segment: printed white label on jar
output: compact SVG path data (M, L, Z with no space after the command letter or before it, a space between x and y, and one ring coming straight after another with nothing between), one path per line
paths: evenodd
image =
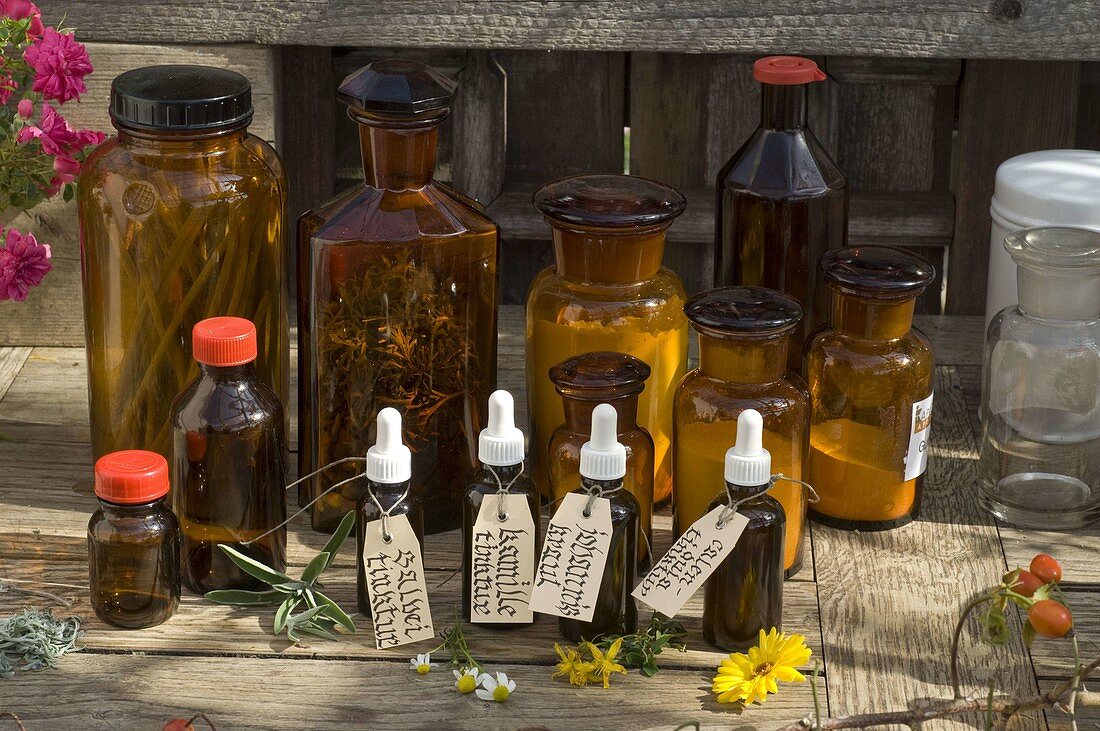
M523 495L503 495L503 515L500 498L496 493L484 496L472 532L470 566L470 608L472 621L484 623L528 623L534 620L529 604L534 575L535 545L535 528L527 497Z
M932 393L927 398L913 405L911 414L910 437L905 462L904 481L912 480L924 473L927 466L930 428L933 399Z

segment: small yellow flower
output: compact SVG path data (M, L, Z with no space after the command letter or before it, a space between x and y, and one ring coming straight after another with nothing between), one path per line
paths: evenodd
M455 685L458 691L463 694L468 694L472 692L477 688L478 682L478 673L477 669L472 667L461 670L453 670L453 674L456 679Z
M805 664L811 656L811 650L806 646L804 637L797 634L786 635L773 628L767 633L760 629L758 645L749 649L748 654L734 653L721 663L713 680L712 689L720 703L742 702L747 705L757 701L763 703L768 695L778 691L778 681L789 682L805 682L805 677L795 669Z
M414 658L410 658L410 668L414 670L419 674L423 675L428 673L433 666L434 668L437 664L431 662L431 657L430 653L422 653L424 654L419 654Z
M623 642L622 637L618 637L604 654L595 644L588 642L583 643L592 657L590 674L590 679L594 681L601 680L604 688L609 688L610 682L610 674L615 673L626 674L627 670L621 664L614 662Z
M570 684L578 686L583 686L587 685L592 668L592 663L583 660L577 651L572 648L564 649L556 642L554 648L560 659L556 666L557 670L551 677L568 677Z
M516 683L503 672L497 672L495 677L487 673L481 674L477 681L481 687L476 690L477 697L483 700L504 703L516 689Z

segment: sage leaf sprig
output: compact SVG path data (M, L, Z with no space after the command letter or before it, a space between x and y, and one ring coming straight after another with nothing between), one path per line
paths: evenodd
M258 561L224 544L219 547L242 571L268 584L272 589L261 591L253 591L230 589L206 592L205 598L216 603L239 606L277 606L274 618L274 634L284 634L296 645L302 641L302 634L333 640L339 639L334 632L338 627L349 633L355 633L355 626L348 614L331 599L321 592L318 580L323 572L332 564L338 551L355 526L355 512L348 512L321 551L311 560L297 580ZM295 615L294 611L303 606L304 610Z
M681 623L655 612L648 627L632 634L621 636L622 642L619 657L623 664L631 668L638 668L644 677L652 677L659 672L656 656L668 647L683 652L687 650L684 640L687 636L687 632ZM606 651L620 636L614 635L597 642L597 646Z

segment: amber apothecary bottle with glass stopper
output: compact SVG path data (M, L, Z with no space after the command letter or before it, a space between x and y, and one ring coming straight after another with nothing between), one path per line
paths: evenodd
M260 590L265 584L243 572L218 546L226 545L281 572L286 567L286 468L288 455L284 436L286 427L283 407L274 391L257 379L253 365L258 351L256 326L245 318L219 317L200 321L192 332L192 350L201 374L183 390L172 405L172 506L182 530L182 573L185 586L199 594L218 589Z
M738 417L746 409L753 409L763 417L763 444L771 456L774 471L793 479L776 482L769 492L784 507L786 522L784 569L789 577L802 567L806 519L807 491L802 483L809 436L809 395L801 378L787 370L787 355L802 315L802 308L793 298L763 287L726 287L698 294L689 300L684 310L699 338L700 366L687 374L677 390L675 403L674 460L676 491L673 528L677 537L705 513L710 502L722 492L724 464L718 445L732 443L738 432Z
M521 496L525 501L533 527L532 540L535 548L531 553L532 574L539 555L540 498L537 488L524 467L524 435L514 424L514 400L509 392L501 390L493 393L489 401L487 426L479 436L479 460L482 465L482 475L466 489L463 500L462 558L463 574L462 605L463 619L471 621L471 602L473 575L474 528L484 503L489 500L489 506L497 508L492 515L503 520L508 519L504 501L508 496ZM530 621L509 623L494 620L489 626L502 627L528 625ZM514 591L520 587L510 587Z
M484 424L484 406L495 387L498 228L474 202L432 179L440 128L450 109L455 82L420 63L402 60L374 62L345 78L338 93L359 130L365 181L331 201L303 215L299 223L299 474L306 474L332 462L363 455L372 442L372 422L382 408L392 406L403 412L406 444L412 452L412 492L424 505L425 529L432 533L460 526L462 493L477 473L477 436ZM312 524L316 530L331 532L362 492L362 484L352 483L321 498L313 507ZM358 466L350 462L333 467L322 477L338 481L353 476ZM311 495L321 495L322 475L308 482Z
M623 489L632 494L638 503L639 538L637 548L638 570L644 572L651 566L653 500L654 444L650 434L638 424L639 399L651 374L649 366L634 356L612 352L590 352L562 361L550 369L550 380L560 394L565 421L551 434L547 450L550 467L550 495L554 509L564 496L581 486L582 476L580 471L581 453L591 434L593 413L599 403L611 404L618 414L616 430L618 443L624 447L627 457L626 472L622 480Z
M802 304L806 315L796 329L788 356L788 369L801 374L804 339L809 332L825 320L826 296L819 285L818 262L824 251L844 246L847 240L848 188L846 180L807 124L809 86L826 78L811 59L788 56L771 56L755 61L754 76L761 84L761 124L721 170L717 180L715 285L765 286L786 293Z
M534 475L544 497L550 499L550 469L552 462L546 451L550 435L564 420L562 404L548 375L550 368L568 358L591 351L624 352L635 356L651 367L652 375L638 402L638 423L652 435L655 448L654 502L663 504L672 494L671 448L672 394L686 370L688 327L681 308L686 298L680 279L662 264L666 230L685 208L685 200L676 190L656 182L623 175L586 175L554 181L535 193L534 202L552 228L555 265L536 275L528 294L526 314L526 361Z
M831 297L831 322L809 342L806 360L807 381L811 397L810 447L807 476L821 498L811 509L812 518L840 528L871 530L892 528L909 522L919 513L932 407L933 352L929 340L911 325L916 299L934 278L934 269L927 261L913 254L893 248L868 246L833 250L821 258Z
M411 491L412 457L410 449L401 442L402 426L401 414L392 408L384 408L377 415L377 442L367 450L365 473L365 487L356 507L357 561L357 603L360 613L371 617L370 595L365 576L363 559L368 523L397 515L406 515L423 552L424 538L424 521L422 505ZM383 523L383 540L387 534Z
M636 545L641 536L638 524L639 508L637 500L622 487L627 468L626 448L616 440L618 415L611 404L599 404L592 412L591 438L582 448L580 458L581 487L574 492L608 499L610 503L612 533L592 619L588 622L563 617L559 619L559 630L562 636L574 642L593 641L606 636L633 634L637 628L637 606L632 595L636 582Z
M708 643L728 651L744 651L756 644L760 629L781 628L784 569L784 533L787 523L783 507L769 493L772 471L770 454L763 446L764 423L760 412L746 408L737 418L736 444L726 452L724 469L725 491L709 505L708 511L726 504L730 508L719 515L719 521L728 521L735 512L743 515L748 521L734 548L707 580L704 588L703 636Z
M164 500L169 490L169 473L167 461L160 454L139 450L127 450L104 455L95 464L95 493L101 505L90 519L87 532L91 605L97 616L109 624L128 629L144 628L160 624L172 616L179 604L181 589L179 554L180 537L178 521Z

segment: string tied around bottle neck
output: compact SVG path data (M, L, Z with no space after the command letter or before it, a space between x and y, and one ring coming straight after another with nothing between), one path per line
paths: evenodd
M814 488L810 483L778 473L772 476L769 481L769 485L773 485L779 481L787 481L801 484L810 495L807 501L811 504L815 504L820 501L820 497Z
M496 493L498 500L498 506L497 515L499 522L507 521L508 515L505 509L505 498L514 484L524 473L525 467L522 461L519 466L520 468L516 475L505 485L496 470L492 465L485 465L486 469L491 473L498 485L498 489Z
M389 530L389 526L388 521L392 513L409 495L411 488L411 483L406 483L405 488L400 497L391 504L389 508L383 508L372 487L368 486L366 493L380 512L382 524L382 537L384 544L392 543L393 537Z
M616 487L606 488L598 484L582 485L582 489L587 493L588 499L582 513L583 517L588 518L592 516L592 509L596 499L600 497L607 498L619 493L623 488L621 481Z
M716 527L721 530L731 521L741 504L758 497L766 491L766 489L735 501L727 483L727 502L719 516ZM788 481L800 484L811 494L808 500L811 504L819 502L820 498L810 483L794 478L789 477L780 473L770 476L768 483L768 488L780 481Z

